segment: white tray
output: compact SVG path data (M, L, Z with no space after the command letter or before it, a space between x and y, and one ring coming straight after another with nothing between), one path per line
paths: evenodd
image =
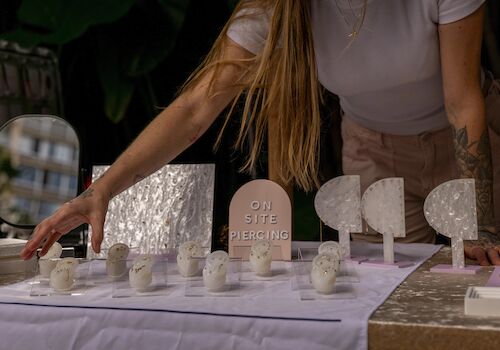
M464 305L465 313L466 315L481 316L489 316L500 317L500 287L469 287L465 295Z

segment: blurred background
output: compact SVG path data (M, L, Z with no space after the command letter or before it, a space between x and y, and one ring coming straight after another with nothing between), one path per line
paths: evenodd
M236 5L236 0L3 0L0 9L0 41L0 79L0 123L24 113L45 113L59 115L74 127L80 142L80 167L85 171L77 175L70 173L65 185L75 187L77 180L80 191L88 182L92 165L110 164L154 117L175 98L176 92L207 52ZM217 171L214 216L214 244L217 249L226 245L227 213L230 198L239 187L251 178L247 175L237 173L243 158L231 149L234 135L228 134L218 153L212 153L212 146L221 123L219 119L200 140L176 159L176 163L215 163ZM313 195L294 190L294 240L318 240L321 230L326 237L335 233L322 229L312 205ZM483 65L500 77L500 2L489 0L487 6L483 51ZM322 158L327 154L338 153L339 138L335 132L338 112L334 96L328 96L329 106L324 112L326 122L333 131L324 130ZM322 170L325 180L340 173L340 166L329 161ZM0 153L0 172L16 175ZM46 171L43 181L49 182L62 178ZM255 176L265 176L265 151L261 169ZM32 176L28 168L22 175L27 179Z

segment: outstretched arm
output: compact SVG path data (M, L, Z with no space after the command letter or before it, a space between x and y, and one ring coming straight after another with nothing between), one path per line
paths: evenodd
M103 226L109 200L121 192L154 172L173 159L198 139L208 128L237 93L234 83L241 77L245 68L240 64L228 64L221 67L214 76L215 69L210 70L196 86L182 94L153 120L114 163L107 172L78 197L65 204L51 216L40 223L35 229L33 235L21 253L22 258L27 259L33 256L39 246L43 243L42 255L46 253L49 247L64 234L84 223L90 224L93 230L92 239L92 249L99 253L103 235ZM253 55L230 40L224 51L224 60L239 60L249 58ZM209 96L209 84L213 77L213 89Z
M469 16L456 22L439 26L439 33L444 93L447 114L453 128L455 151L460 176L464 178L475 178L476 188L478 222L481 228L478 241L472 242L466 249L467 256L477 260L482 264L488 265L488 259L493 264L500 265L499 251L494 248L500 244L500 238L487 231L487 226L491 224L493 208L492 195L492 172L490 144L486 122L484 100L480 84L480 58L484 10L483 6Z

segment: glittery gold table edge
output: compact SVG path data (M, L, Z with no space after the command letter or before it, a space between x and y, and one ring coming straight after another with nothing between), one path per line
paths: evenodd
M369 349L459 349L469 347L480 349L490 347L498 347L500 343L500 317L477 317L464 315L464 296L468 286L484 286L488 279L493 267L484 268L476 275L433 274L429 270L433 265L451 262L451 251L450 247L445 247L411 274L378 309L369 320L368 335Z

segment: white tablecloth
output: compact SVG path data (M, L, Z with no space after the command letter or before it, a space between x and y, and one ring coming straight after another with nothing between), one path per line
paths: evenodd
M361 282L353 284L356 295L356 299L300 301L298 292L291 290L290 281L260 282L243 282L241 297L185 297L183 285L172 286L168 295L155 297L111 298L111 287L89 288L82 296L29 297L30 286L25 282L0 288L0 340L11 349L183 349L367 349L367 329L369 317L402 281L423 262L439 250L439 246L420 244L396 244L396 257L416 262L414 266L401 269L384 269L360 266L356 267ZM382 256L382 246L363 243L352 243L352 251L354 255L375 257Z

